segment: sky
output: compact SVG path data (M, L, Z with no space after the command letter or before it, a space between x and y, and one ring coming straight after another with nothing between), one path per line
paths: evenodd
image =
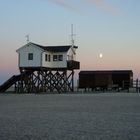
M78 45L77 56L77 60L80 61L81 66L80 70L120 70L124 69L133 70L134 78L140 78L140 10L140 0L0 0L0 84L5 81L13 75L19 74L18 65L18 56L16 50L26 44L26 35L29 33L30 41L42 45L65 45L70 44L71 24L73 24L74 28L74 33L75 45ZM103 56L101 59L99 56L101 52Z

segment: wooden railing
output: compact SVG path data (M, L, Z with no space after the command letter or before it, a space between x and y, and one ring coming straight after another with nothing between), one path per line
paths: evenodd
M80 69L80 62L72 60L68 60L67 63L67 68L71 70L74 69Z
M136 88L136 92L140 92L140 80L136 79L137 80L133 80L133 88Z

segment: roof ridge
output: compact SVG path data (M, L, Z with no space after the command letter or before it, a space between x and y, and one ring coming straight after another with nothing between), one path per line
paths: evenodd
M46 50L52 52L67 52L71 47L71 45L57 45L53 46L55 45L45 46L34 43L30 42L32 44L44 50Z

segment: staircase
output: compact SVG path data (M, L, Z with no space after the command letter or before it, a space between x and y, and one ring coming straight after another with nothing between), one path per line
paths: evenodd
M4 83L0 86L0 92L4 92L14 84L19 80L20 80L21 75L14 75L10 78Z

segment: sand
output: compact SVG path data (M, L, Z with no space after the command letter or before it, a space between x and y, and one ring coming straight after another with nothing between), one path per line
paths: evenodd
M140 94L136 93L99 93L97 94L35 94L0 94L0 140L140 140Z

